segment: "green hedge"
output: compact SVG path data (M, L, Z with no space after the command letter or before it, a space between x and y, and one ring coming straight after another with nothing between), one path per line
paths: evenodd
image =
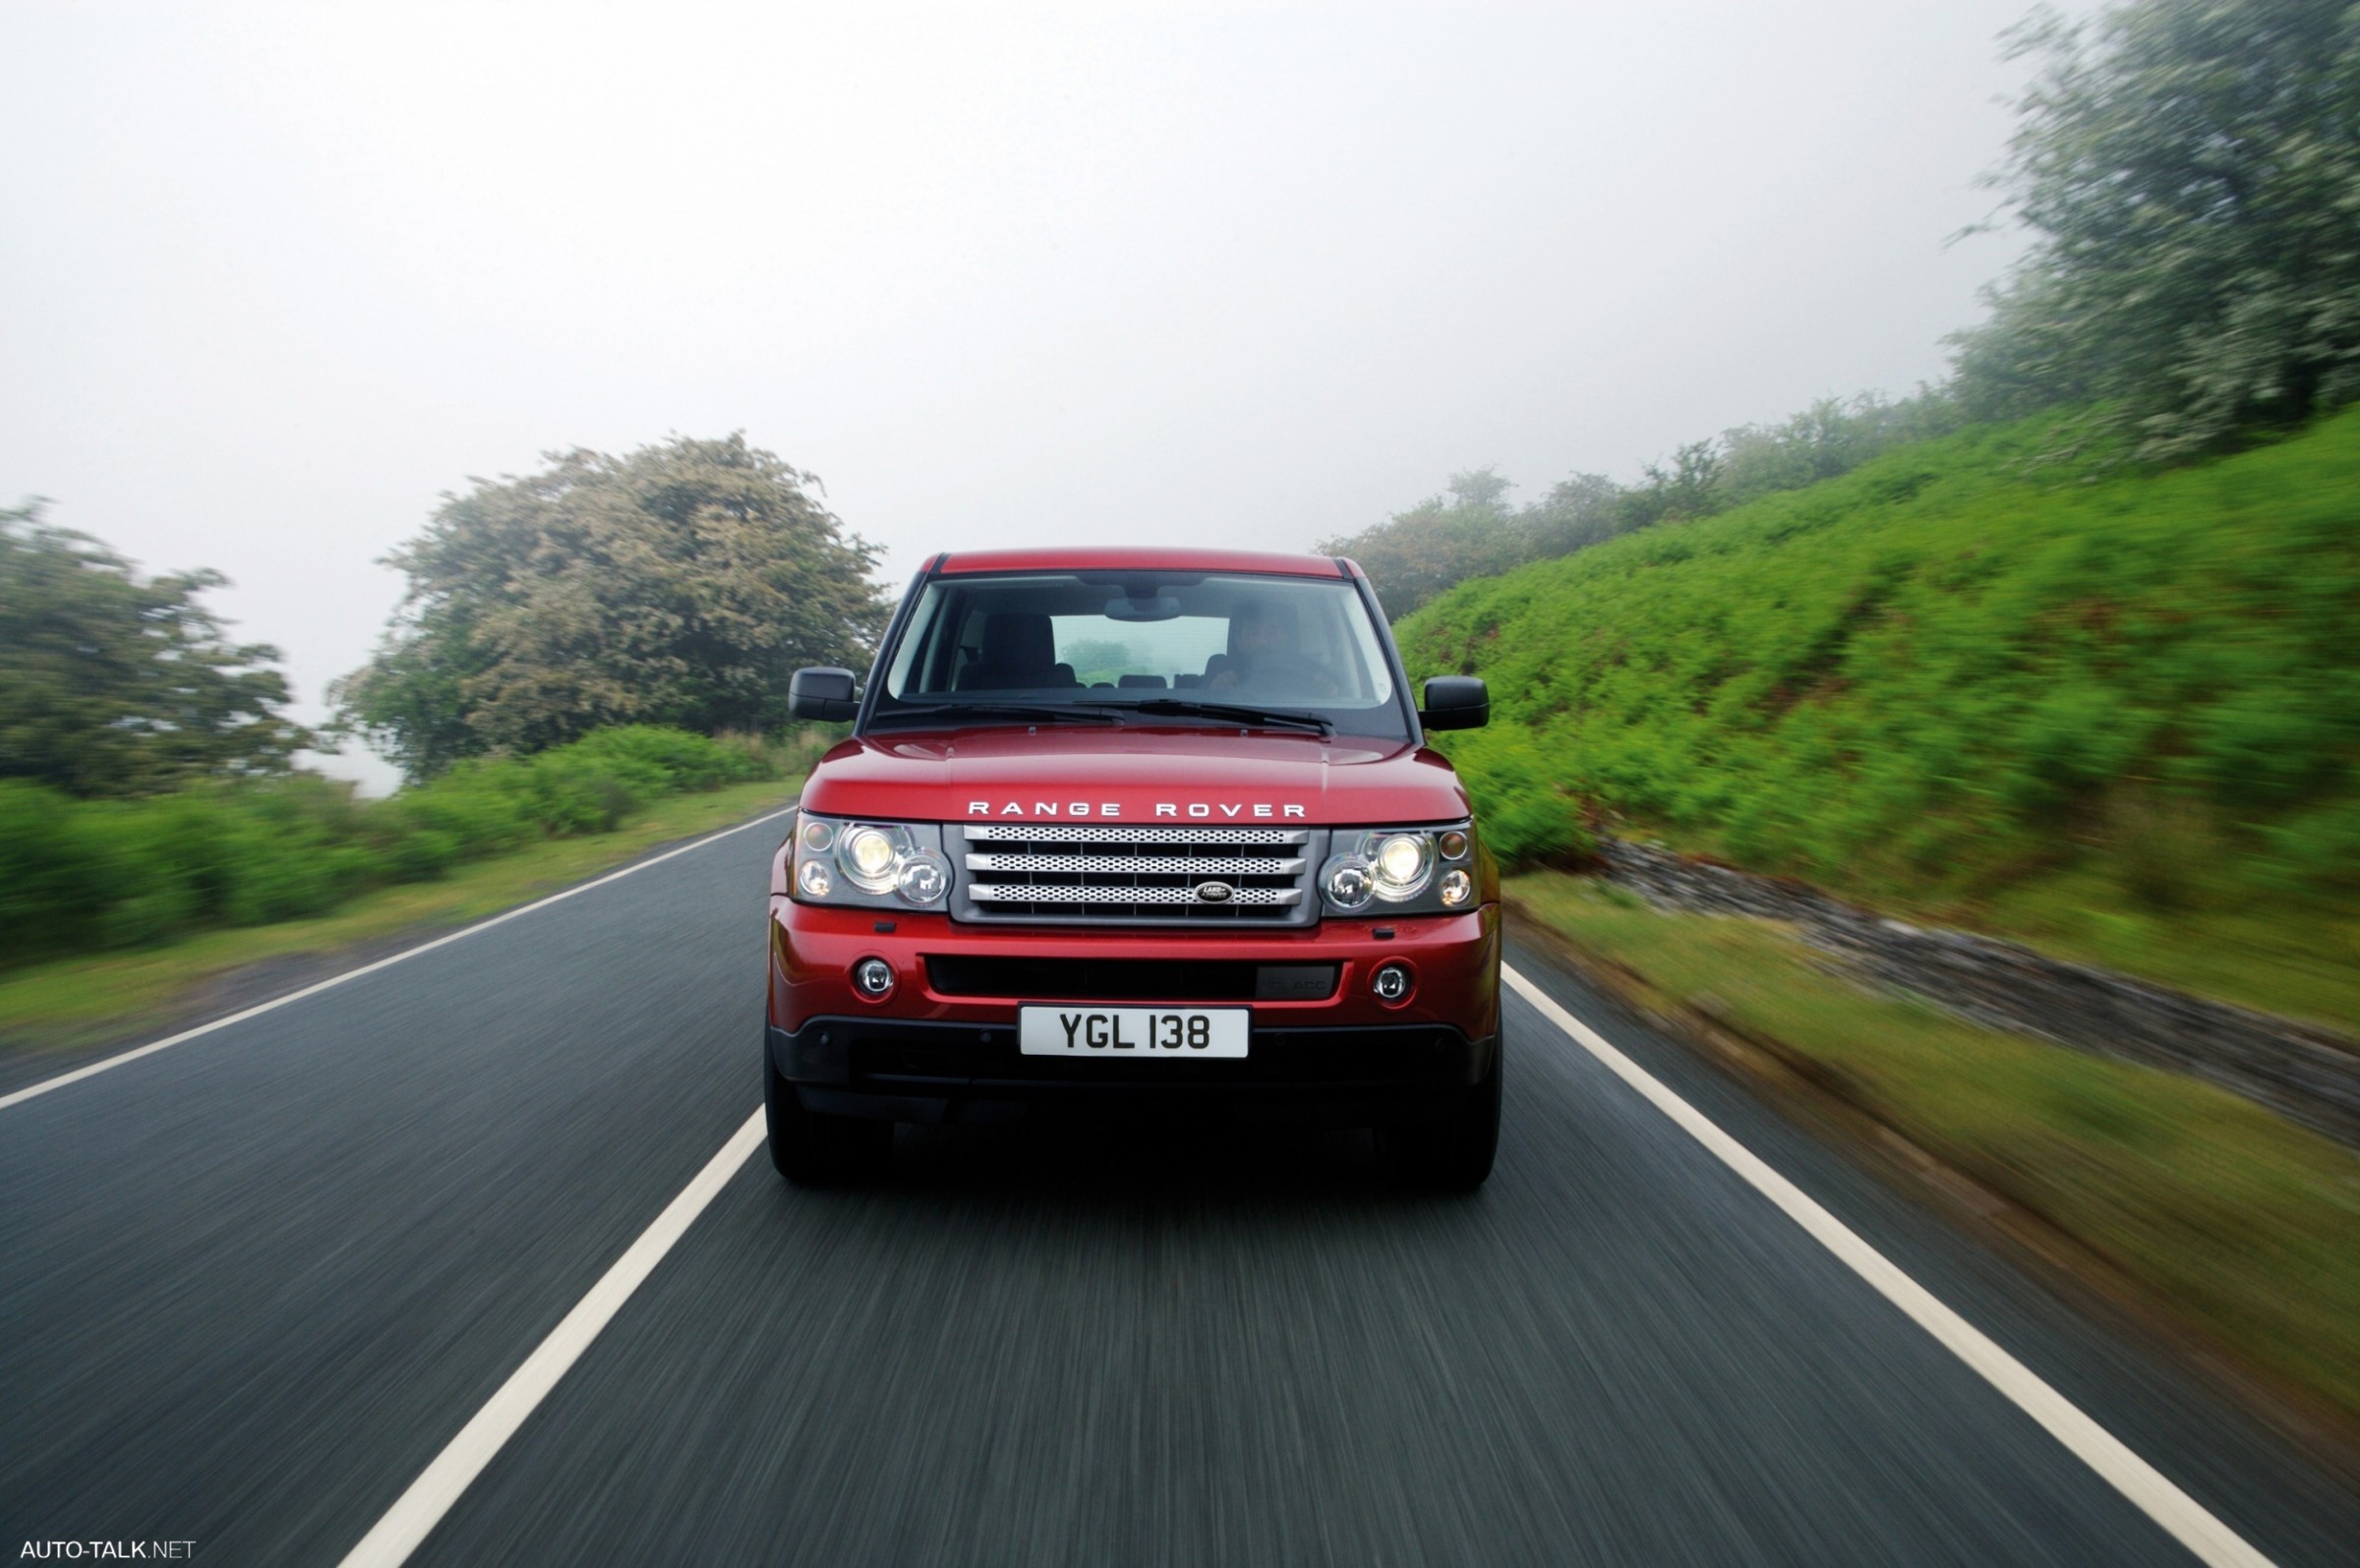
M608 831L661 795L779 776L790 759L781 746L636 726L601 731L569 745L527 757L463 763L432 782L380 801L354 800L346 785L313 775L215 783L161 796L87 801L23 781L0 781L0 965L68 953L147 945L201 928L265 923L322 913L371 887L435 878L458 862L509 850L537 839Z

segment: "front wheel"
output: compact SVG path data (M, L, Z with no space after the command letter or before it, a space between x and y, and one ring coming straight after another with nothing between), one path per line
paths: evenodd
M814 1112L803 1106L790 1083L779 1074L764 1048L765 1104L769 1148L774 1165L781 1176L799 1187L853 1183L881 1174L889 1158L894 1123Z
M1396 1179L1418 1186L1446 1191L1471 1191L1486 1182L1495 1162L1501 1118L1504 1037L1495 1038L1490 1069L1484 1079L1471 1088L1465 1105L1446 1119L1378 1129L1377 1151L1382 1166Z

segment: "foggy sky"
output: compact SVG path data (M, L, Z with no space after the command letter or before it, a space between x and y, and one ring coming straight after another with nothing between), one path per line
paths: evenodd
M236 581L211 602L283 653L308 721L327 680L366 660L401 585L377 559L472 477L530 471L544 450L744 433L824 481L830 507L886 552L894 589L932 549L1111 540L1298 549L1412 506L1459 469L1496 463L1528 500L1576 469L1626 479L1677 444L1865 388L1901 393L1943 374L1941 335L1979 315L1974 293L2017 253L2012 237L1943 242L1993 205L1973 179L1999 157L2026 66L1999 62L1995 40L2024 0L1410 9L1212 6L997 8L40 5L0 9L0 505L28 494L154 570L215 566Z

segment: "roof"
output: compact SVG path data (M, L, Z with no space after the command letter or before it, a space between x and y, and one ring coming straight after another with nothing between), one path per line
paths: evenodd
M944 574L1079 570L1107 571L1238 572L1327 577L1358 575L1357 567L1347 571L1334 556L1212 550L1068 547L985 552L953 551L934 557L927 569Z

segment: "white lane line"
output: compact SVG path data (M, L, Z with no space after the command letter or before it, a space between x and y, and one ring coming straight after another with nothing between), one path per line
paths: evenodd
M789 807L729 828L601 877L486 919L475 924L206 1023L0 1096L0 1111L72 1083L268 1013L608 884L738 833L791 813L795 808Z
M1525 1000L1783 1211L1885 1298L1960 1359L2203 1561L2218 1568L2272 1568L2272 1561L2016 1359L1906 1274L1841 1221L1518 972L1504 965L1503 976Z
M758 1108L442 1451L342 1561L342 1568L399 1568L505 1444L766 1136L765 1114Z

